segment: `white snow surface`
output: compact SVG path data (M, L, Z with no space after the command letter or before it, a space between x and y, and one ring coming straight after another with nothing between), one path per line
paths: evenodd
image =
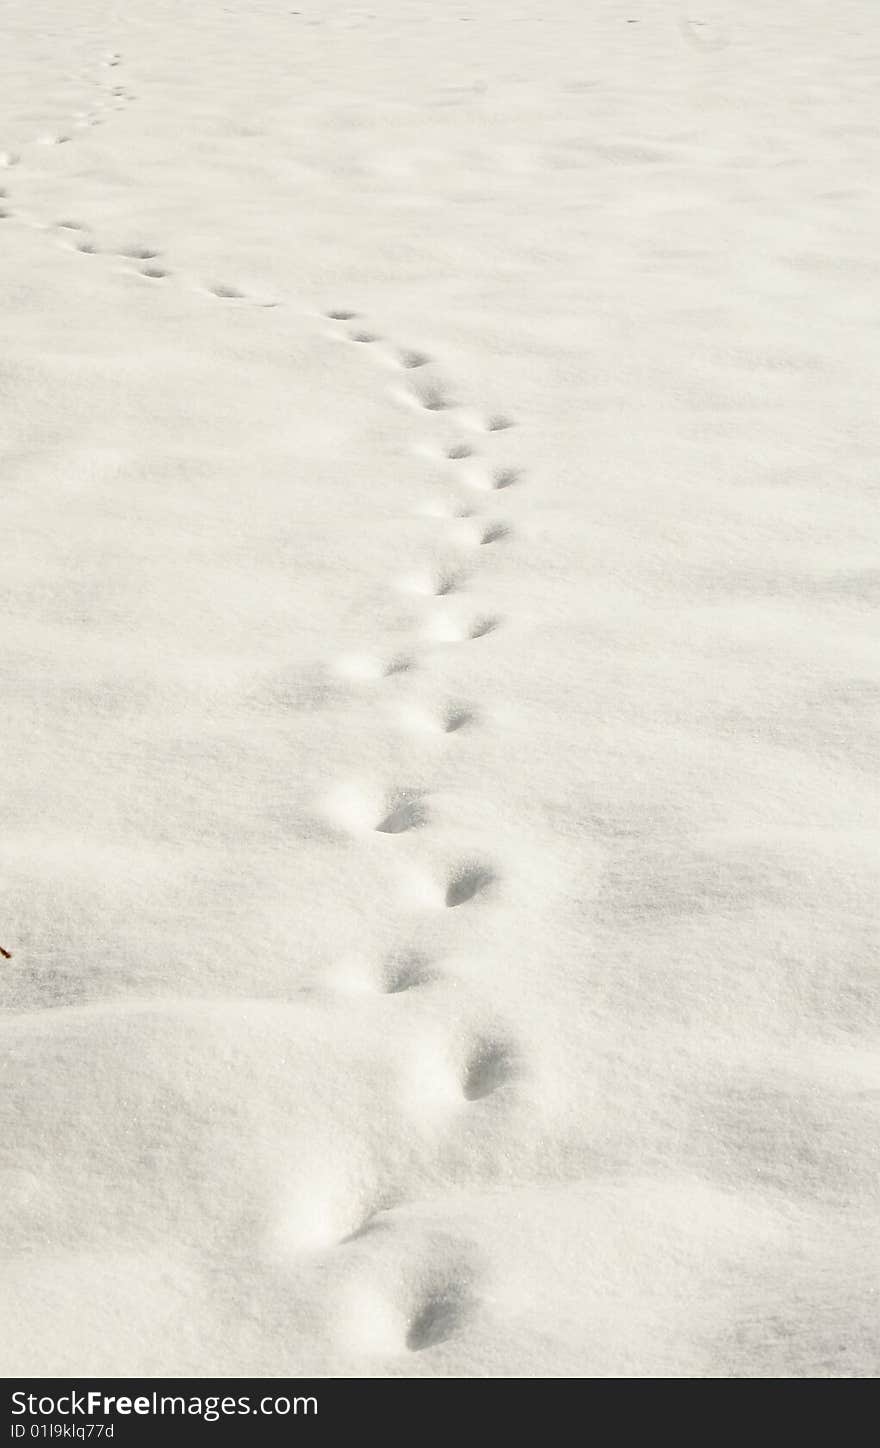
M2 683L0 958L0 1370L8 1375L867 1377L878 1371L878 865L880 233L880 12L870 0L522 0L0 0L0 471Z

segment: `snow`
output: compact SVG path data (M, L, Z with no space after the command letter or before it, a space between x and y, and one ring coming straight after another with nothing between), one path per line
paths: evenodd
M877 454L880 21L871 0L450 0L302 0L298 9L277 0L0 0L2 686L0 958L0 1369L8 1375L854 1377L878 1370L878 822Z

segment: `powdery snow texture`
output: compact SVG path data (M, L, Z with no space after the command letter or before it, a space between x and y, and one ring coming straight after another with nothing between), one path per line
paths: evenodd
M369 2L0 0L2 691L0 961L0 1369L8 1375L869 1376L878 1369L878 600L880 20L874 0L541 0L373 0Z

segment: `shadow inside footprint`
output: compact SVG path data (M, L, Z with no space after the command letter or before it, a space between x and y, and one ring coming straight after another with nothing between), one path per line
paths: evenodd
M422 801L416 797L404 797L396 803L376 827L377 832L388 834L399 834L421 826L426 822L427 814Z
M447 457L452 460L460 460L472 456L473 450L469 445L463 443L452 445L447 452Z
M411 379L409 385L412 397L418 405L430 412L439 412L453 408L457 404L450 396L446 386L440 378L434 377L426 377L419 373Z
M463 1094L467 1100L475 1100L487 1096L506 1083L515 1075L517 1063L514 1053L510 1047L502 1042L482 1041L473 1051L467 1064L462 1084Z
M483 531L480 541L481 545L486 545L500 540L508 536L510 530L506 525L499 523L495 523L487 526Z
M403 368L408 369L415 369L427 365L431 360L426 354L413 350L405 350L400 355L400 363Z
M494 882L496 877L491 869L479 864L471 864L463 867L454 874L448 883L445 896L445 905L450 908L455 908L470 901L487 890Z
M442 411L448 409L451 405L440 391L433 391L421 398L422 405L426 410L434 412Z
M453 733L467 726L475 720L473 712L463 707L453 707L448 710L444 716L442 721L444 733Z
M485 617L479 619L474 622L470 629L469 635L471 639L475 639L484 636L498 628L500 622L497 618L491 617Z
M457 591L462 583L462 574L450 569L439 572L434 578L432 590L434 596L441 597L447 596Z
M420 952L411 952L389 959L386 964L384 978L384 989L387 994L400 994L419 987L435 979L429 958Z
M415 660L409 655L401 654L394 657L388 661L384 668L384 673L386 677L407 673L413 670L415 666Z
M334 309L325 314L329 319L337 321L347 321L354 320L358 315L356 312L344 309Z
M412 1351L422 1351L448 1339L461 1324L463 1317L463 1303L451 1293L439 1293L428 1298L416 1314L409 1328L406 1339L406 1347Z
M224 284L221 284L210 288L213 295L221 299L242 299L244 295L241 291L233 286Z
M506 430L514 426L514 424L511 418L502 414L496 414L489 417L486 424L487 431L492 432Z

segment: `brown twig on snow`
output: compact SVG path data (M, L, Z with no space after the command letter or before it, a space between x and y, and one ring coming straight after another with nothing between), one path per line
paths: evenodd
M12 959L12 953L8 951L0 945L0 954L6 959Z

